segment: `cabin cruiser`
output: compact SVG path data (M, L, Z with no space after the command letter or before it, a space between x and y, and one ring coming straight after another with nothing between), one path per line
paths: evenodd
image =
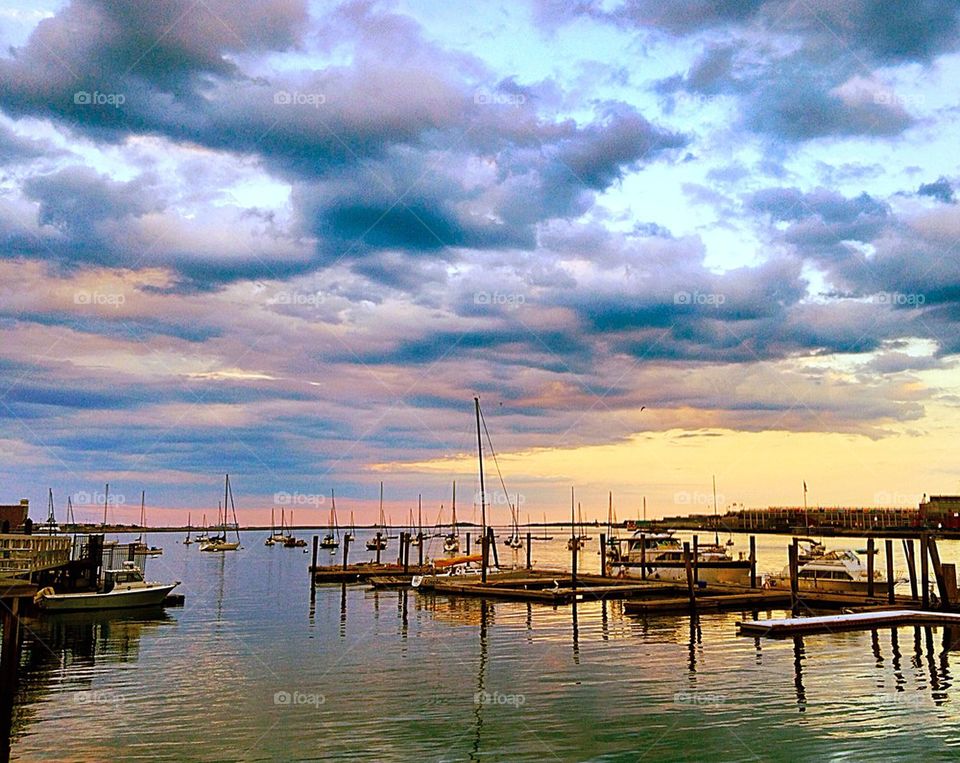
M56 594L52 587L41 589L36 595L34 601L40 609L50 612L75 611L91 611L138 607L159 606L170 592L178 585L179 581L169 584L145 581L141 570L132 562L124 562L121 569L105 570L103 585L99 590L90 592Z
M621 539L617 545L610 546L607 551L612 573L623 576L642 578L642 565L646 566L646 579L680 582L686 581L686 570L683 553L683 544L675 537L672 530L652 532L636 530L628 539ZM748 586L750 581L750 563L741 557L735 560L724 546L717 544L698 545L696 562L698 581L709 584Z
M848 548L828 551L798 567L798 589L805 590L866 594L869 581L866 567L856 553ZM766 584L770 587L790 587L789 566L783 570L779 577L770 578ZM878 571L873 572L874 585L877 590L886 583Z

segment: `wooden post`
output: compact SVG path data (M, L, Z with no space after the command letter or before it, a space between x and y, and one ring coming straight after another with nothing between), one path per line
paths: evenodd
M693 574L695 583L699 585L699 551L698 536L693 534L692 541L692 558Z
M530 530L526 535L526 567L528 570L532 569L532 546L531 542L532 538Z
M342 565L345 572L348 568L348 559L349 547L351 542L351 538L349 534L345 534L343 538L343 560ZM315 537L315 543L316 541L316 535Z
M577 587L577 562L579 542L572 542L572 587L575 591ZM571 538L576 537L572 535Z
M499 564L498 554L495 540L494 531L492 527L488 527L489 544L489 548L491 549L493 558L494 566L498 568Z
M470 555L471 543L471 533L467 531L466 536L466 555Z
M606 533L600 533L600 577L606 577L606 556L605 552L606 544Z
M691 611L695 611L696 607L696 595L693 568L691 557L690 542L683 542L683 555L685 567L690 607Z
M944 582L946 589L947 597L943 603L943 609L953 609L957 602L957 576L956 565L952 563L946 563L941 565Z
M3 635L2 646L0 646L0 692L11 692L11 705L12 703L12 693L16 684L20 658L20 638L19 599L15 598L5 598L0 601L0 621L2 621Z
M942 567L936 540L934 537L928 537L928 549L930 556L933 570L941 603L941 607L944 608L948 606L950 597L950 592L944 579Z
M918 601L917 574L913 538L902 541L908 571L908 575L911 589L911 596L914 602Z
M873 536L867 538L867 597L873 597L875 592L874 579L874 571L875 567L874 563L875 555L875 542Z
M314 534L312 545L312 562L310 570L311 570L311 586L315 588L316 580L316 573L318 554L318 549L319 537Z
M755 536L751 535L749 538L749 548L750 572L750 588L757 588L756 563L756 541Z
M418 546L418 567L422 569L424 561L423 549L424 545L424 541L422 533L418 533L418 537L419 541Z
M646 563L645 540L645 534L641 532L640 536L641 554L641 579L645 581L647 574Z
M379 565L381 561L381 555L382 535L379 531L376 534L376 553L375 560L377 565Z
M489 562L489 557L488 538L487 534L481 534L481 582L485 584L487 581L487 570Z
M409 572L409 557L411 538L411 534L408 532L401 533L403 561L403 571L405 575Z
M794 612L797 608L798 598L798 543L795 537L788 549L788 558L790 578L791 598L791 608Z
M885 545L886 567L887 585L888 603L893 604L895 601L895 584L894 571L893 548L893 541L890 539L885 539Z
M135 558L135 543L132 542L128 544L128 550L127 561L133 562Z
M928 550L927 535L924 531L920 537L921 571L921 600L923 609L928 609L930 605L929 596L929 573Z

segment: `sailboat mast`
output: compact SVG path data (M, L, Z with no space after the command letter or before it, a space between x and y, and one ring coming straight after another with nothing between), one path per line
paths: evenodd
M452 513L452 519L451 532L453 535L457 535L456 505L456 482L454 479L453 484Z
M141 502L140 525L141 526L140 541L145 543L145 530L146 526L145 513L145 490L142 490L141 495Z
M229 475L225 474L225 490L223 503L222 520L222 526L224 541L226 540L226 518L228 501L229 481Z
M714 514L715 536L715 545L719 545L718 532L718 515L717 504L716 481L715 475L713 475L713 494Z
M106 483L105 488L105 493L104 510L103 521L102 525L105 527L107 523L107 510L109 494L109 483Z
M481 415L480 411L479 398L475 396L475 405L477 429L478 453L480 486L481 490L481 514L482 538L486 538L486 507L482 448L481 425Z

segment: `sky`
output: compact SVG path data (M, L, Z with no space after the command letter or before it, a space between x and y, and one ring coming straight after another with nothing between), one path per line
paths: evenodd
M483 406L485 459L494 522L509 522L508 500L533 519L569 517L571 486L587 517L605 517L610 493L619 518L684 514L712 510L714 476L720 508L802 504L819 505L912 506L926 494L960 492L955 443L960 416L960 209L956 200L960 5L956 0L801 0L688 0L308 3L301 0L7 0L0 16L0 503L30 498L33 517L44 518L49 487L61 518L70 495L78 519L99 519L108 482L111 520L134 520L144 490L151 524L172 523L215 509L229 471L241 521L265 521L272 507L294 509L298 523L325 521L334 490L341 519L374 520L381 480L390 518L403 521L422 495L425 522L448 516L454 479L460 519L478 517L475 395Z

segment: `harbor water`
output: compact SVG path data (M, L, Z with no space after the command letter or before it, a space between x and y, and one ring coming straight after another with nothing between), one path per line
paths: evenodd
M150 580L180 580L186 605L164 611L47 616L26 621L23 666L14 713L12 755L13 760L179 760L216 761L319 760L383 761L888 760L894 755L918 761L960 757L960 713L952 676L960 657L960 635L941 628L909 627L775 640L737 636L735 622L757 612L645 617L624 615L620 602L581 603L574 607L433 597L406 590L372 591L363 586L319 586L311 598L307 568L311 559L302 549L263 546L264 533L244 532L242 551L205 554L171 534L150 535L165 553L149 560L146 572ZM760 572L780 572L786 561L787 537L757 536ZM557 568L569 562L562 530L553 541L533 543L536 565ZM598 570L596 534L583 553L581 569ZM943 562L960 560L960 542L940 541ZM828 537L827 548L861 548L866 541ZM353 562L367 559L363 534L350 550ZM747 549L747 536L734 535L734 554ZM397 540L391 540L384 560L396 557ZM501 562L512 561L516 552L500 549ZM440 555L440 540L425 549Z

